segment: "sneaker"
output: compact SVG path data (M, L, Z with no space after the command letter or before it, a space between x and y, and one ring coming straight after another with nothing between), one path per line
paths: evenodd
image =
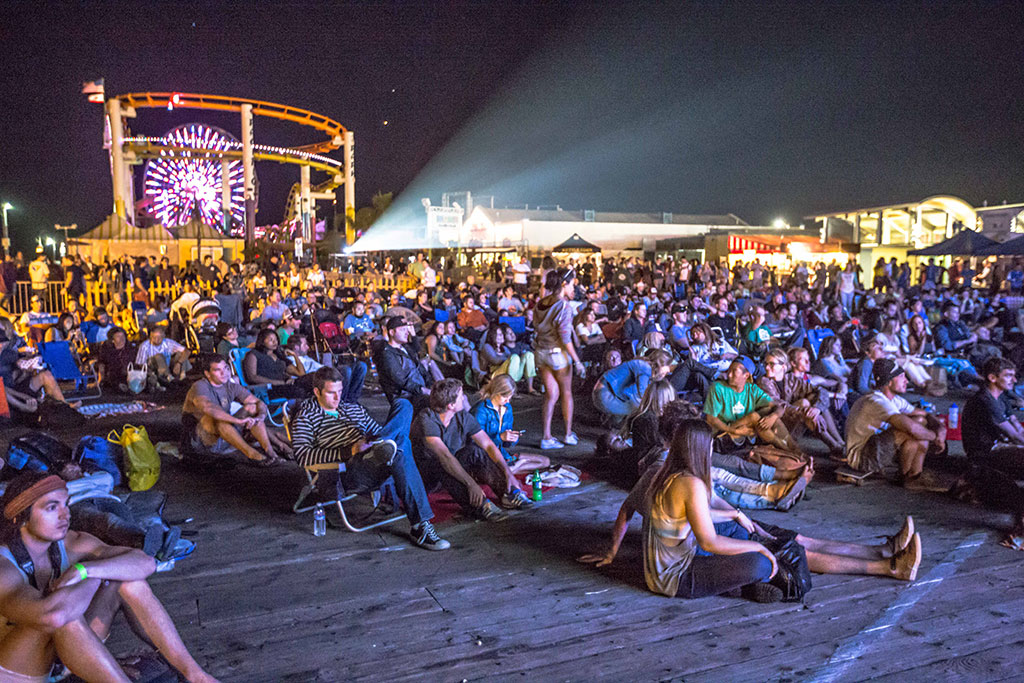
M502 511L499 507L489 500L486 500L481 507L473 511L473 515L484 521L501 521L507 519L508 515Z
M392 440L388 439L372 443L367 449L360 453L358 457L364 462L386 466L392 465L398 451L397 444Z
M534 503L523 491L517 488L513 488L512 490L503 494L500 500L500 507L507 509L520 509L533 507Z
M564 444L560 441L556 439L552 438L550 439L542 439L540 443L540 449L544 450L564 448Z
M578 444L579 440L577 436L573 431L564 438L563 442L565 445L574 446Z
M430 521L424 521L411 527L410 535L413 543L418 546L425 549L435 551L445 550L450 548L450 543L446 540L439 537L434 527Z
M780 588L770 583L764 582L758 582L741 587L741 596L748 600L759 603L767 604L781 601L783 597L783 592Z

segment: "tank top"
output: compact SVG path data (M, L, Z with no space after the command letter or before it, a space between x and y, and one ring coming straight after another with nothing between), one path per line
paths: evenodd
M4 558L8 561L17 569L25 584L32 584L28 575L15 559L13 554L6 545L0 545L0 557ZM60 558L59 574L56 576L51 576L51 580L55 579L69 568L70 564L63 540L57 542ZM0 640L3 640L13 628L15 625L2 615L0 615Z
M689 568L696 551L696 541L688 520L684 517L678 518L673 517L668 513L665 496L670 485L683 474L677 473L670 477L659 491L654 493L649 513L644 517L643 530L644 541L643 550L644 573L647 586L653 592L672 597L676 596L681 575ZM678 545L669 545L665 541L682 539Z

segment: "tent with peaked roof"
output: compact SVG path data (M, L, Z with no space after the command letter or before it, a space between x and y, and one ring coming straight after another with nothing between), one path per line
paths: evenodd
M908 252L909 255L920 256L968 256L981 255L984 249L999 245L996 242L970 229L965 229L948 239L929 247Z
M169 253L175 243L175 237L160 225L143 228L135 226L116 214L111 214L98 225L83 234L74 236L69 242L72 253L90 257L94 263L101 263L107 259L113 260L125 255L133 257L152 256L160 257L164 255L175 258L176 254Z
M985 256L1019 256L1024 255L1024 235L1001 243L997 243L992 246L983 249L976 255Z
M580 253L590 254L602 252L601 248L585 240L578 233L574 233L571 237L566 240L552 249L553 252L572 253Z
M197 259L204 255L211 255L215 259L222 259L226 261L237 260L244 250L244 239L224 235L215 228L203 222L199 217L194 215L188 222L171 230L176 238L180 262Z

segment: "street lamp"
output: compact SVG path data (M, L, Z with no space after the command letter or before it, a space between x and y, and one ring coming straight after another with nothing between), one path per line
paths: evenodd
M2 223L3 227L2 246L7 253L10 249L10 242L8 228L8 211L14 208L9 202L3 202L2 207Z

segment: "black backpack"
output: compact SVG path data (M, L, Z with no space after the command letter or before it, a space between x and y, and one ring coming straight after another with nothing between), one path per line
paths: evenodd
M775 538L768 538L757 535L753 537L775 555L779 572L768 582L782 590L784 602L801 602L812 587L812 579L804 548L796 540L797 532L758 522L760 526Z
M11 441L4 458L6 466L3 471L13 474L17 472L45 472L56 471L72 459L72 449L53 436L44 432L31 432Z

